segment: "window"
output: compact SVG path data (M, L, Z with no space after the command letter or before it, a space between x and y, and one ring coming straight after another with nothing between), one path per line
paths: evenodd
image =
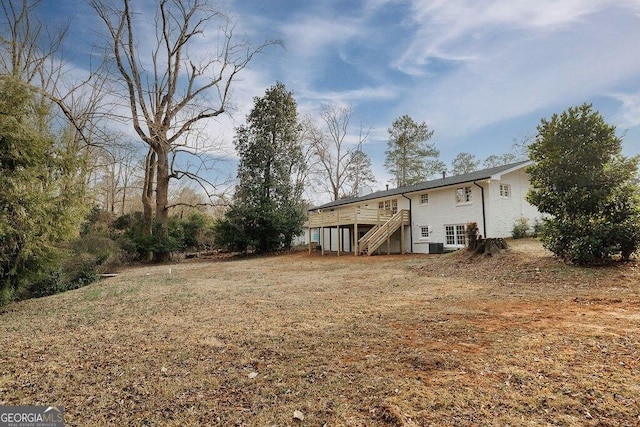
M470 203L471 201L472 190L471 186L466 186L468 187L463 187L457 188L456 193L456 198L457 204Z
M445 237L446 245L453 246L464 246L466 241L465 230L465 224L458 224L456 225L449 225L445 226Z
M428 204L428 194L426 193L420 195L420 204L422 205L424 205Z
M420 228L420 238L423 239L428 239L429 237L430 231L430 227L428 226L423 226L421 227Z
M396 212L397 214L398 208L397 199L389 199L391 200L387 200L379 202L379 209L390 210L395 214Z
M506 184L500 184L499 189L501 198L510 198L511 193L510 190L510 185Z

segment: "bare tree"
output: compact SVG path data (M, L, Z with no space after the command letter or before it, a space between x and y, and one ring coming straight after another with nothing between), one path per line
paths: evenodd
M84 81L70 81L64 77L67 71L61 50L71 22L57 28L47 28L38 17L38 8L41 0L2 0L1 5L0 46L0 79L11 75L36 94L41 109L48 114L41 115L40 127L59 129L58 149L76 157L76 164L79 174L76 188L86 183L93 167L92 147L101 145L105 136L98 113L103 108L104 80L94 73L90 73ZM55 104L59 109L50 108Z
M238 75L256 55L275 42L266 42L253 49L245 42L236 40L233 23L222 13L210 8L206 0L159 0L153 35L149 39L154 40L147 53L141 48L144 37L141 15L132 10L132 0L122 0L118 8L113 1L91 0L91 4L105 25L112 56L118 71L117 75L124 80L126 101L130 110L133 128L142 142L148 146L145 174L145 187L142 198L147 232L152 233L152 223L156 222L161 238L167 235L169 180L177 177L171 170L171 158L178 153L177 147L184 146L189 135L203 121L221 115L227 108L232 86ZM218 29L218 43L204 57L195 57L195 49L189 50L204 33L208 26ZM159 262L169 258L168 252L154 253L154 259Z
M362 166L362 160L366 161L366 155L362 150L362 145L368 136L368 132L364 132L361 126L356 142L349 143L348 139L353 111L351 107L338 107L334 105L325 105L321 111L320 116L323 123L323 128L313 130L308 134L318 166L317 179L317 184L335 200L352 194L354 185L363 185L362 174L354 175L354 171L361 171L361 169L352 167L355 160ZM354 155L357 151L359 155Z
M87 155L91 158L91 166L87 175L87 186L94 191L94 203L113 214L123 214L127 212L128 202L135 191L134 187L143 169L140 164L143 154L138 151L133 143L124 135L114 132L108 143L92 146Z
M376 180L372 170L371 160L367 154L362 150L362 142L357 147L351 154L351 159L347 168L349 191L345 193L345 197L356 197L360 195L361 190L365 189L368 185L376 182Z
M36 17L35 12L41 1L15 0L2 0L1 5L2 10L3 28L0 41L3 46L0 56L0 66L3 74L8 74L44 91L53 92L53 89L61 75L62 64L56 60L56 54L59 50L68 30L68 25L62 27L55 31L48 31Z
M96 80L97 74L90 71L84 81L65 81L65 61L61 54L63 44L71 22L56 28L48 28L38 18L37 9L41 0L1 0L2 19L0 35L0 78L11 76L18 79L27 87L39 96L41 108L51 112L42 119L50 120L56 117L49 107L53 104L57 105L58 110L67 120L63 127L70 126L74 132L66 131L64 143L83 148L91 143L89 135L96 124L89 123L96 117L95 113L102 104L101 89L104 82Z
M317 157L315 154L315 142L321 132L314 123L312 117L307 115L300 120L300 137L303 162L305 167L298 170L294 182L302 187L308 200L310 200L316 195L313 190L315 175L320 171Z
M519 138L513 138L512 143L511 151L500 155L491 155L483 160L483 167L488 168L505 165L511 163L526 160L528 159L528 148L536 139L536 137L531 135L526 135Z

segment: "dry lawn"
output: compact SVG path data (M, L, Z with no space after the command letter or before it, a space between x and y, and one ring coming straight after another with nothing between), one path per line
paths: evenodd
M14 304L0 314L0 405L53 404L65 406L67 426L193 426L200 425L243 426L465 426L470 425L509 426L636 426L640 424L640 265L634 262L607 268L579 269L555 261L534 241L515 241L510 250L498 256L470 261L466 254L356 257L299 254L228 261L202 260L128 269L118 276L66 294ZM305 420L294 418L294 411L301 411Z

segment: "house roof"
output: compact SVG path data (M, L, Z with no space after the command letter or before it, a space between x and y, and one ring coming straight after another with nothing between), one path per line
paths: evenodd
M393 189L379 191L358 197L338 200L331 202L309 209L311 211L330 208L381 198L403 194L407 194L432 189L487 179L499 179L502 174L508 173L522 168L528 166L534 162L526 160L495 167L481 170L469 173L445 177L419 183L409 186L400 187Z

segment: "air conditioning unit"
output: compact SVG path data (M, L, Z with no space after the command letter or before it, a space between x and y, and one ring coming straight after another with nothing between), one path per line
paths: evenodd
M444 253L444 244L442 243L429 243L429 254L440 254Z

